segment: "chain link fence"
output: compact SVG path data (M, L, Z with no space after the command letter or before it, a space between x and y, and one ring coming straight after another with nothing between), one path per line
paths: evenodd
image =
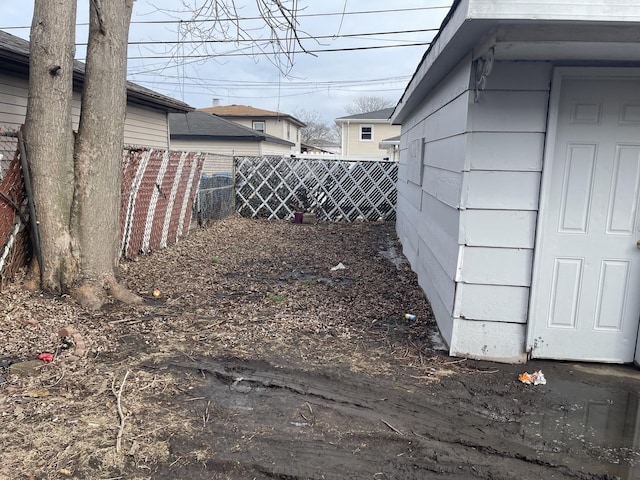
M230 156L207 154L205 157L195 211L198 225L204 226L235 214L235 172L234 159Z
M130 147L123 151L123 178L120 195L122 204L120 217L122 229L121 256L134 260L138 255L166 247L188 233L205 155L192 152L177 152L144 148ZM26 265L31 255L30 235L28 231L29 217L18 145L18 131L0 130L0 228L0 288L12 280L17 272Z
M31 254L31 251L27 229L28 221L28 208L26 203L20 158L18 154L18 131L0 129L0 241L2 245L0 252L0 289L13 280L16 274L27 262Z
M123 177L121 195L122 203L121 214L122 230L121 253L126 259L135 259L141 254L145 254L165 247L176 242L180 237L187 234L190 228L195 200L205 155L193 152L181 152L132 147L125 150L123 162Z

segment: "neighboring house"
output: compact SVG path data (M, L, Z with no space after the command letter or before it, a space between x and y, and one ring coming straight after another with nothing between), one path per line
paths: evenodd
M257 131L202 111L184 113L174 113L169 115L170 123L171 150L177 150L194 151L233 156L261 156L266 155L289 156L295 144L286 140ZM203 174L211 173L211 169L205 160Z
M236 123L257 131L263 133L294 143L294 147L287 154L295 154L301 151L300 129L306 126L306 124L294 117L285 113L265 110L243 105L215 105L211 107L197 109L200 111L216 115L222 118Z
M379 145L379 149L386 150L386 154L385 159L396 162L399 161L399 153L400 139L400 135L393 137L380 141Z
M330 143L326 143L314 144L314 145L302 143L301 146L301 153L304 154L330 155L340 155L340 145L338 144Z
M394 109L392 107L380 110L337 118L336 123L340 125L342 129L342 156L346 158L363 159L381 159L387 157L387 147L381 147L380 142L391 137L396 136L400 134L400 126L391 124L390 117Z
M127 82L127 109L125 123L124 140L125 144L162 148L167 149L169 145L169 132L167 114L171 112L185 112L193 110L189 105L169 97L157 93L135 84ZM17 128L24 123L28 96L29 54L29 42L0 30L0 127ZM84 77L84 64L75 61L74 70L74 83L73 114L74 128L77 128L80 112L81 90Z
M619 0L614 9L605 2L456 0L394 111L391 121L402 125L397 214L397 230L404 251L430 301L441 332L452 355L523 363L528 357L627 363L638 360L637 338L640 313L640 252L635 244L640 236L640 36L640 2Z

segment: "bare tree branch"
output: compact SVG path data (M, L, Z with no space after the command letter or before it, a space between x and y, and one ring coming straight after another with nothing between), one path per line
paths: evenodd
M301 30L297 17L300 11L297 0L255 0L255 5L263 22L262 28L243 20L235 0L181 0L182 8L177 10L169 10L155 6L156 10L173 13L181 20L180 31L182 39L189 38L190 47L188 52L181 52L180 57L187 57L191 54L208 55L215 60L217 52L212 48L211 41L219 39L236 40L239 51L247 51L247 55L258 54L267 54L266 58L284 74L288 75L293 65L295 52L300 50L312 55L302 42L302 37L312 36ZM241 42L252 41L252 48L240 47ZM174 47L172 51L177 55L178 49L184 47L185 43ZM191 18L184 18L185 12ZM265 27L267 31L259 32Z
M394 105L392 101L383 97L373 96L362 96L353 100L351 103L344 106L346 112L352 115L371 112L388 108Z
M91 6L94 10L99 24L99 30L102 35L106 34L105 22L104 17L101 0L91 0Z

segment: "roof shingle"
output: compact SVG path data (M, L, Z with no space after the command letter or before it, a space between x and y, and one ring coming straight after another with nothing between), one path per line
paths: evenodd
M221 117L241 117L264 118L286 118L292 121L302 127L306 126L304 123L291 115L281 112L266 110L244 105L222 105L196 109L199 111L217 115Z
M191 106L181 101L161 94L131 82L127 82L127 91L128 99L132 102L163 109L174 112L185 112L195 110ZM8 33L0 30L0 60L5 59L20 65L20 71L28 72L29 63L30 45L28 41ZM85 64L78 61L74 61L74 79L82 84L84 80Z
M169 115L170 129L170 136L174 139L195 139L228 140L258 142L263 141L285 145L294 146L295 144L286 140L264 133L243 126L211 114L200 111L185 113L173 113Z
M375 111L358 114L347 116L337 118L336 121L349 120L389 120L391 115L394 111L394 107L387 108Z

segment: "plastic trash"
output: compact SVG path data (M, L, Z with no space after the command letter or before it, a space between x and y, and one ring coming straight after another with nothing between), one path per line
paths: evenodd
M342 270L348 268L341 262L335 266L330 268L331 272L332 271Z
M546 385L546 380L541 370L534 372L531 374L524 372L517 377L519 381L525 384L542 385Z
M37 359L44 361L45 363L49 363L53 361L54 357L55 356L51 353L49 353L45 352L38 355Z
M404 318L409 321L415 321L417 318L418 317L414 314L406 313L405 315L404 313Z

